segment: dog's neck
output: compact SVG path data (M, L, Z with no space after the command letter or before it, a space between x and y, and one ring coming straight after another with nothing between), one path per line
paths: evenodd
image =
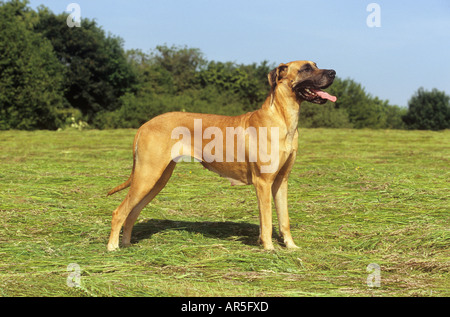
M287 84L282 83L277 86L274 92L270 95L268 97L263 105L262 109L269 111L279 118L286 125L286 129L288 134L294 134L298 127L299 114L301 101L298 101L294 93L291 88L286 85Z

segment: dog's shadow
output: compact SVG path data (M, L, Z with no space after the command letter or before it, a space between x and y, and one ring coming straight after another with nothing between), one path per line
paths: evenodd
M181 221L155 219L151 219L147 221L135 224L133 231L131 242L136 243L151 238L151 236L160 232L181 230L193 233L198 233L207 237L226 240L240 241L242 243L251 246L258 246L259 226L254 224L233 222L228 221L222 222L213 222L205 221L201 222ZM274 237L279 241L283 241L276 231L274 229Z

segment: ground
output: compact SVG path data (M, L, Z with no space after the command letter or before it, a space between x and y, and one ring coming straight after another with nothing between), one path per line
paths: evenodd
M8 131L0 133L0 294L4 296L449 296L449 178L450 132L328 129L300 129L299 153L289 181L289 206L293 237L300 249L288 251L276 240L274 252L265 251L256 244L259 224L256 197L252 186L230 186L228 181L206 170L198 163L179 163L166 187L142 212L134 228L131 247L114 252L106 252L112 212L126 195L126 190L106 198L107 191L128 179L132 164L132 144L135 130L40 131L34 132ZM368 281L375 272L366 269L371 263L379 266L380 287L368 287ZM279 238L275 229L274 240Z

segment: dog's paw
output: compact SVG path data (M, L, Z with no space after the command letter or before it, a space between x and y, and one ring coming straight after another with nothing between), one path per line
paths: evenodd
M292 241L288 241L290 242L285 242L285 245L287 249L299 249L299 247Z
M264 242L261 238L261 236L260 238L259 236L257 244L258 242L258 244L263 246L264 250L271 251L275 250L274 249L274 246L272 241L271 240L266 242Z
M108 244L107 246L107 250L111 252L111 251L115 251L119 249L119 246L117 245Z

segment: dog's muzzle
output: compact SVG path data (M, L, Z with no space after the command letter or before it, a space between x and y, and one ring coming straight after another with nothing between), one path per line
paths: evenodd
M293 89L298 99L318 104L324 104L328 100L335 102L337 101L337 97L333 96L326 92L321 90L328 88L333 82L337 73L333 70L324 70L320 75L312 77L295 84Z

